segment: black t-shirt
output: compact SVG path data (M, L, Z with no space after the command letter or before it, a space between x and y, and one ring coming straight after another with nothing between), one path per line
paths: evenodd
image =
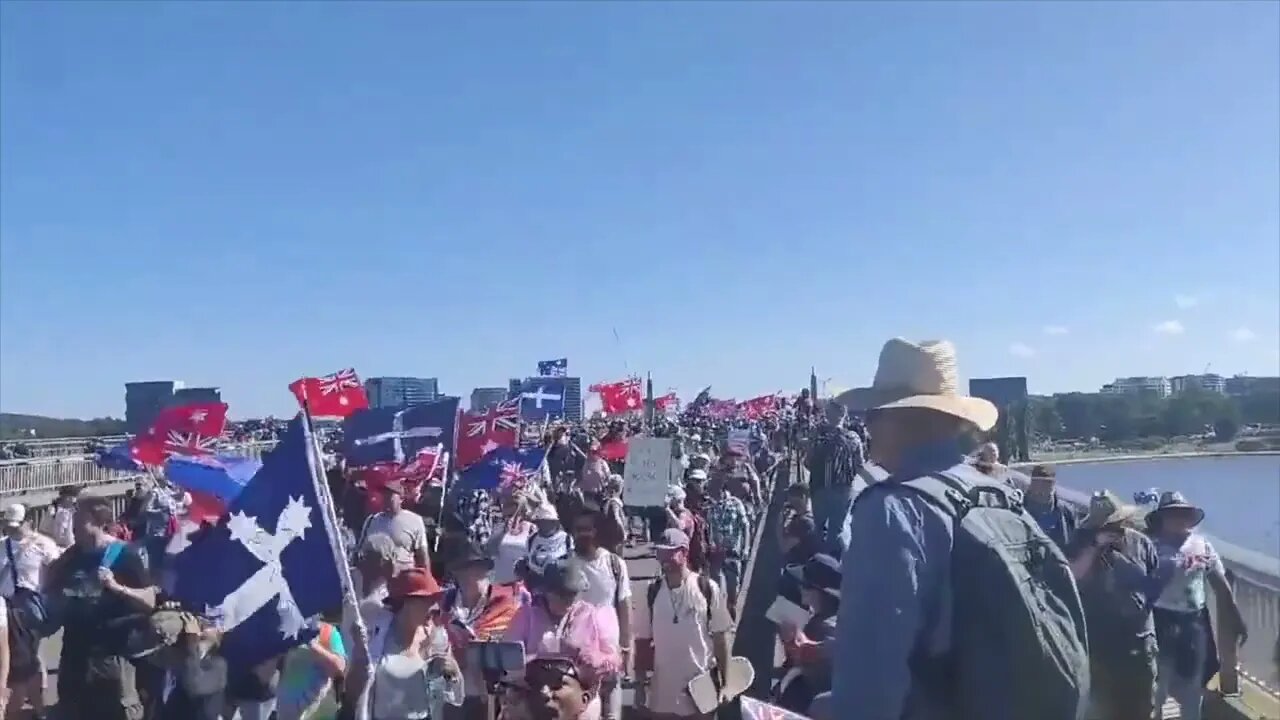
M86 550L74 545L60 557L54 567L52 584L62 602L64 615L63 656L67 657L69 652L113 655L123 653L132 621L148 614L120 595L106 590L99 579L99 569L103 566L104 550ZM151 579L142 558L134 548L124 544L112 562L107 564L121 585L137 589L150 587Z

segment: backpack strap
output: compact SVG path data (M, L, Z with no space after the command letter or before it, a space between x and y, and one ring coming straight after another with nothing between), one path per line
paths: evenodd
M13 542L12 538L5 538L5 547L13 585L13 592L18 593L18 577L16 569L16 563L13 548Z
M621 581L622 570L620 557L614 553L610 552L610 567L615 584L615 590L614 597L615 603L621 601L621 594L622 590Z
M977 507L991 507L1020 512L1024 509L1022 491L997 482L988 482L980 479L976 482L966 479L951 471L942 471L896 482L892 478L868 486L867 490L880 487L901 487L911 489L953 519L961 519L971 510ZM859 497L868 494L865 490Z
M714 592L711 580L700 573L697 578L697 584L700 592L705 600L706 609L706 618L708 633L710 626L712 613Z
M125 548L125 543L117 541L109 544L105 549L99 566L106 569L112 568L119 559Z

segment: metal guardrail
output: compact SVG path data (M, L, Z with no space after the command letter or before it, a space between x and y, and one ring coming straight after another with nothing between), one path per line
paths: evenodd
M89 486L126 482L144 477L146 473L109 470L98 467L93 456L81 454L77 456L52 458L46 457L27 460L16 460L0 463L0 495L9 495L52 491L66 485ZM233 454L257 458L276 445L274 440L248 443L224 445L218 449L218 453Z

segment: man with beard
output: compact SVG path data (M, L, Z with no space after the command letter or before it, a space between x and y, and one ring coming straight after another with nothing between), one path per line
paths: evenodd
M688 565L689 537L679 529L669 529L663 533L661 542L654 545L663 575L649 586L644 602L638 603L635 630L637 645L636 668L637 682L644 686L648 673L647 704L637 698L637 705L646 705L654 720L681 720L710 717L699 713L687 689L689 682L703 673L712 672L719 687L724 687L724 674L729 666L730 652L728 634L732 625L725 595L716 583L689 570Z

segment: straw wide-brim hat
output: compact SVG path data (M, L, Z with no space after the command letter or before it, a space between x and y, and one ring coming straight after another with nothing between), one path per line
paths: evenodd
M984 432L994 427L998 418L997 407L987 400L961 394L955 347L948 341L924 341L917 344L901 338L894 338L886 343L881 351L875 376L871 387L849 389L835 398L837 402L854 412L901 408L923 408L947 414L968 421Z

